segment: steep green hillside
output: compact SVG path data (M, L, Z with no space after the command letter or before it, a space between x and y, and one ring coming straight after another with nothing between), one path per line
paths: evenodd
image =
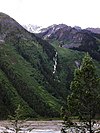
M42 79L41 74L39 74L38 70L34 69L31 64L24 60L24 58L19 55L15 50L11 48L12 47L7 45L9 44L6 44L2 46L2 49L0 53L1 56L0 61L0 65L1 69L6 75L9 80L9 83L10 81L15 89L16 87L16 89L18 93L23 99L23 100L27 102L29 106L37 112L37 114L44 115L50 115L53 113L50 113L50 108L55 110L56 112L60 107L60 106L55 98L49 94L45 89L44 91L44 86L40 85L38 80ZM46 112L43 111L46 110ZM44 112L45 114L42 113ZM41 111L40 109L41 107Z
M74 69L77 68L77 62L79 65L80 66L81 61L84 55L85 54L81 52L68 49L67 48L59 47L59 42L56 41L53 43L52 44L55 48L58 54L57 70L56 71L55 76L57 80L61 83L62 83L61 85L62 89L63 87L65 91L67 87L68 92L69 94L69 89L70 81L72 80L73 76Z
M75 50L68 49L63 47L59 47L59 43L58 41L54 41L52 44L55 48L58 54L58 59L57 70L55 74L56 77L58 81L62 83L63 88L67 88L69 93L70 93L69 86L71 81L73 77L74 70L78 67L80 67L82 60L82 59L84 56L85 52L82 52ZM100 62L95 60L93 60L95 64L96 69L98 77L100 77Z
M4 72L0 69L0 119L2 119L7 118L8 114L13 113L14 111L17 107L20 102L21 107L22 106L23 106L24 112L25 114L23 115L28 116L33 116L37 114L28 106L28 105L21 97L16 90L12 85L12 84L8 79Z
M21 27L18 23L8 16L4 14L1 13L0 16L0 69L1 75L0 82L1 100L1 118L5 118L8 114L13 113L14 110L18 104L25 106L24 108L27 108L26 113L27 115L32 117L43 116L53 117L54 116L59 116L59 112L61 105L61 103L57 96L55 98L53 95L54 90L53 86L49 81L51 78L53 81L53 74L52 76L53 68L53 57L55 53L55 51L53 47L48 43L39 38L35 37L35 35L29 33ZM4 98L4 95L8 95L6 96Z
M69 87L70 82L73 76L73 72L76 67L79 67L82 58L84 54L84 53L76 51L61 47L59 47L59 42L55 41L53 41L52 45L36 36L34 34L30 33L23 28L14 20L8 16L2 13L0 13L0 119L7 118L8 114L13 114L14 111L18 105L19 103L22 107L23 105L24 115L28 117L59 117L60 113L60 110L61 106L65 104L67 96L70 92ZM96 64L97 68L100 68L100 65L97 61ZM98 70L98 74L100 74L100 69L96 69Z

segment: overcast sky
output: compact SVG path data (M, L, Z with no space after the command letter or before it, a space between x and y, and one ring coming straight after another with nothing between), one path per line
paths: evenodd
M32 24L45 27L54 24L58 24L62 23L66 24L70 26L81 26L82 28L91 27L100 27L100 0L0 0L0 12L3 12L9 15L19 22L21 24Z

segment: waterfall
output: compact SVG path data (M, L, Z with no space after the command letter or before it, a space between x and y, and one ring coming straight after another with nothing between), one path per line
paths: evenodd
M53 65L54 70L53 68L53 75L56 71L57 65L57 55L58 55L56 51L54 58L53 56L54 66Z

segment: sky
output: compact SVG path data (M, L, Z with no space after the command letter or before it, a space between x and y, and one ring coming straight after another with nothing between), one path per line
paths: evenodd
M26 24L31 24L40 26L45 27L55 24L62 24L62 23L72 27L77 26L79 26L83 28L92 27L96 28L99 27L100 27L100 0L0 0L0 11L9 15L22 25Z

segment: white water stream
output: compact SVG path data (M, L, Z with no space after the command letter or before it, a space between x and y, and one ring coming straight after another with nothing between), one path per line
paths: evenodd
M53 68L54 66L53 74L55 74L57 66L57 57L58 53L56 51L54 58L53 57L54 64Z

